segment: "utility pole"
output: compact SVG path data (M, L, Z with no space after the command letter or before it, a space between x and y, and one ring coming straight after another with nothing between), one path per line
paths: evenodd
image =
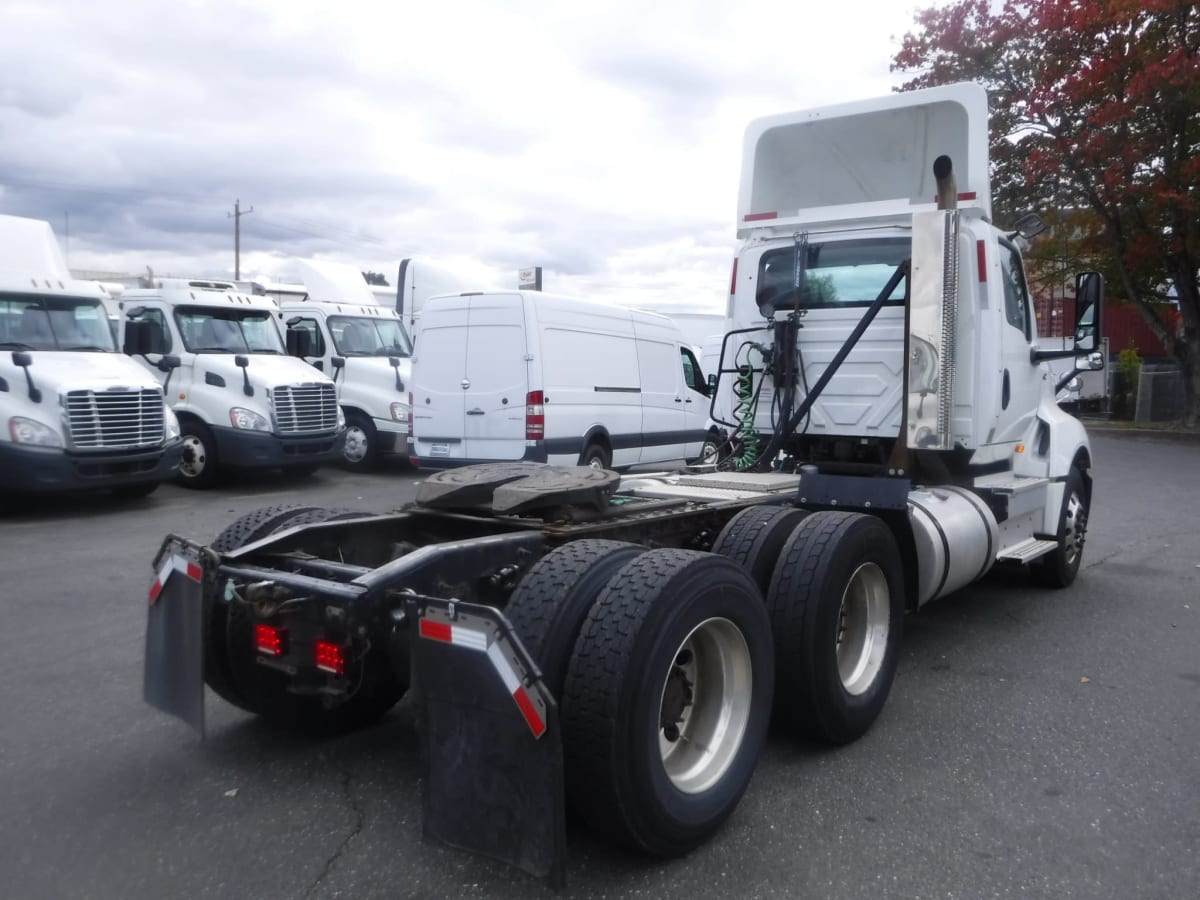
M235 207L233 213L227 213L227 218L233 218L235 223L235 281L240 280L240 218L253 212L254 210L252 206L246 210L240 210L240 198L235 201Z

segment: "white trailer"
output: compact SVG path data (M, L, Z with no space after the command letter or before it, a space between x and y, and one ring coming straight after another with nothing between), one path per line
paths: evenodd
M0 215L0 426L0 495L106 488L122 496L148 495L177 468L182 451L178 421L164 403L161 387L141 367L117 352L106 309L109 294L96 282L72 279L49 223L39 220Z

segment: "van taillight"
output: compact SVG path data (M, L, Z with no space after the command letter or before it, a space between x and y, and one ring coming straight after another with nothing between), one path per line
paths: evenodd
M526 440L543 440L545 433L544 398L543 392L539 390L527 392L526 419Z
M733 262L730 287L730 295L736 294L738 261L736 256Z

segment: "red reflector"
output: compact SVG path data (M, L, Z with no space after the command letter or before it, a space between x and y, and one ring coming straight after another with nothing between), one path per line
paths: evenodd
M259 653L274 656L284 655L285 650L286 630L263 624L255 624L255 645Z
M546 725L530 699L524 687L518 687L513 696L520 710L535 738L539 737L546 731Z
M975 200L977 196L976 192L965 192L957 194L957 199L961 201Z
M730 287L730 294L733 295L736 293L736 289L738 268L738 261L736 257L733 262Z
M985 243L981 240L977 242L977 263L980 283L985 283L987 279Z
M420 619L419 632L422 637L449 643L452 642L452 633L451 626L447 623L442 623L427 619Z
M344 648L340 645L329 641L319 640L314 643L314 655L316 667L321 670L337 675L345 675L345 657Z
M544 393L540 390L527 392L526 419L526 440L540 440L544 438L545 431L544 410Z
M753 221L759 221L775 219L778 215L777 212L767 212L763 213L756 213L744 215L744 221L750 222Z

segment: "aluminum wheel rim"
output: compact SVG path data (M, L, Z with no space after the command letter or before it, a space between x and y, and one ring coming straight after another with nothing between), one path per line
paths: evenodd
M742 744L750 715L752 695L752 662L748 645L740 629L727 618L709 618L695 627L676 650L660 696L658 741L664 769L673 786L684 793L693 794L703 792L716 784L729 768ZM668 700L684 686L691 696L676 718ZM669 727L663 719L676 719Z
M711 441L707 441L703 444L700 460L701 464L708 465L715 465L718 461L718 447L716 443Z
M348 426L346 430L346 436L344 448L344 456L347 461L353 463L361 462L366 457L368 450L368 443L366 433L360 426Z
M1085 539L1087 520L1087 514L1082 498L1078 492L1072 491L1068 502L1064 526L1064 550L1065 560L1068 566L1074 566L1081 555Z
M851 577L842 598L837 622L836 655L839 674L844 689L851 695L861 695L873 685L883 665L889 631L890 592L886 578L877 563L867 562L859 566Z
M183 455L180 461L180 471L186 477L197 477L203 472L206 462L206 450L204 444L197 436L189 434L183 437Z
M598 470L604 470L604 463L602 459L598 457L593 457L587 463L588 467Z

